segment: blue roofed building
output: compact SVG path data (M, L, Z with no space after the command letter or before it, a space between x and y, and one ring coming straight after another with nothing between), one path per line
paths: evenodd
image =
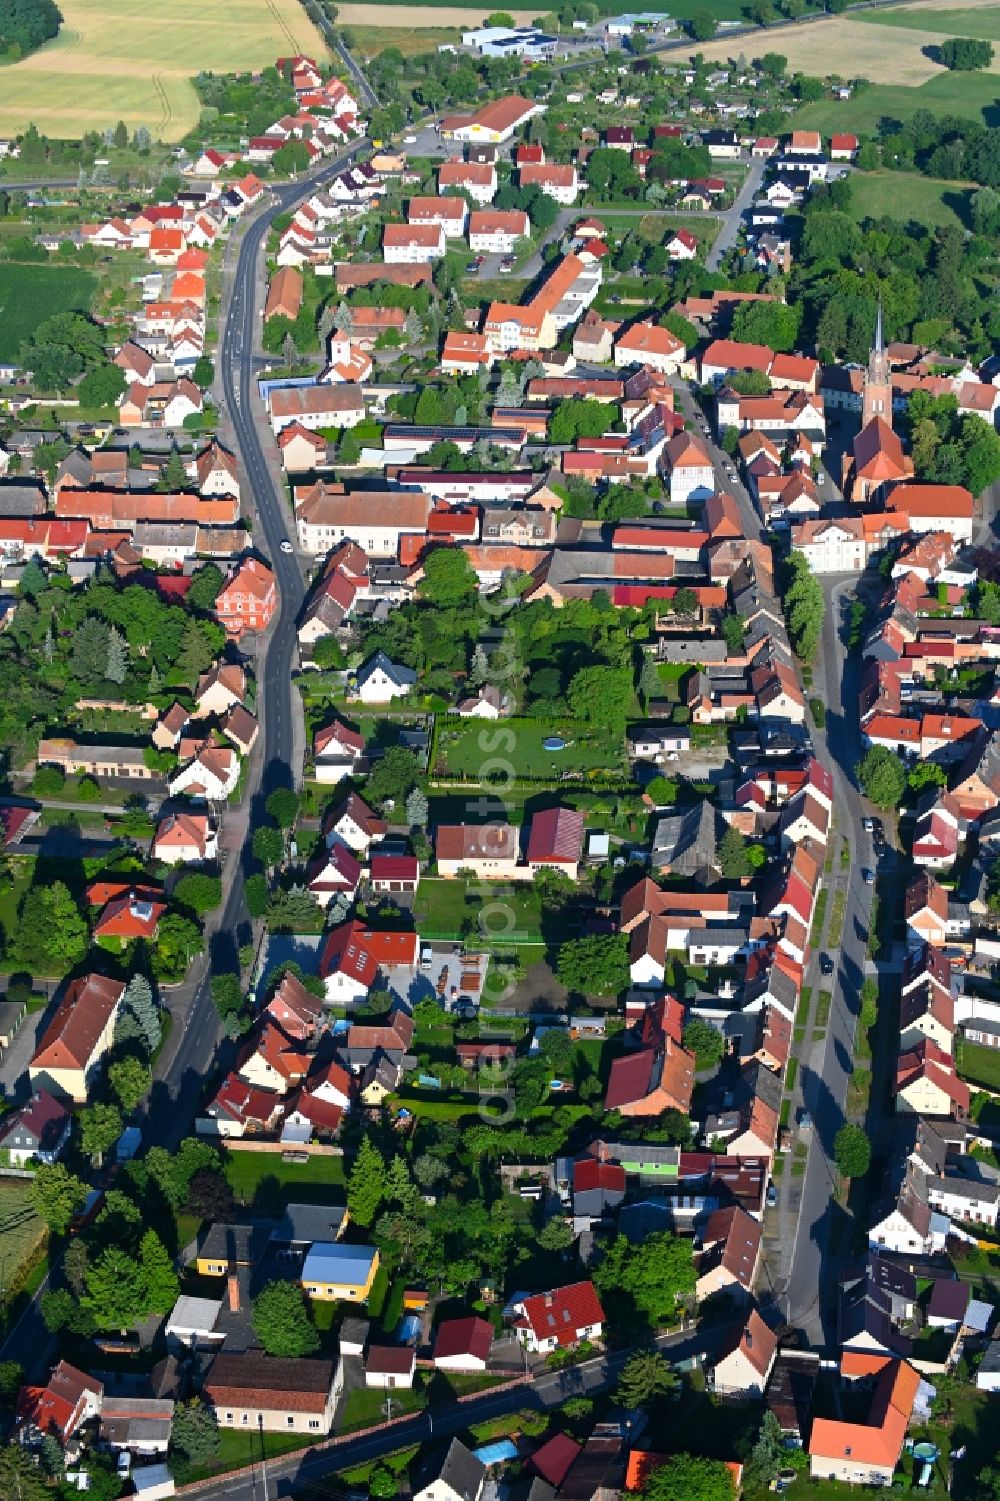
M316 1300L363 1302L367 1300L379 1268L379 1251L374 1247L349 1245L326 1241L317 1241L312 1244L302 1268L301 1283L307 1296Z

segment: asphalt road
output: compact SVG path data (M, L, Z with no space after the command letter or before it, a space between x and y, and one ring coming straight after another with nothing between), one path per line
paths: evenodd
M291 677L296 641L295 626L306 591L296 554L281 552L281 541L292 541L291 512L267 462L263 444L272 442L267 414L257 392L254 355L264 291L261 255L272 222L327 179L348 168L367 145L360 141L316 174L276 189L267 208L248 224L241 242L222 329L217 362L232 442L243 471L244 493L252 496L255 515L254 545L266 556L275 573L280 597L279 607L256 662L257 708L261 733L244 796L245 836L243 846L227 870L228 884L222 912L201 970L167 998L173 1017L173 1029L160 1060L143 1123L145 1145L175 1146L189 1132L206 1080L221 1061L223 1040L210 989L211 972L235 969L238 946L250 938L250 924L244 901L244 880L250 856L249 842L253 826L261 821L259 806L274 787L296 783L294 692Z
M717 271L722 258L736 243L744 214L757 196L767 164L767 159L751 157L747 174L735 199L730 208L712 216L722 219L722 227L706 259L706 270Z
M814 1007L817 1003L819 985L833 992L826 1035L814 1041L811 1056L800 1060L802 1103L814 1121L811 1131L797 1137L808 1145L804 1176L785 1179L782 1192L798 1190L800 1195L784 1282L784 1299L789 1322L803 1329L814 1346L829 1342L834 1334L836 1275L848 1235L846 1216L831 1197L835 1179L833 1142L844 1120L848 1085L851 1074L861 986L864 981L873 890L863 879L863 870L876 864L870 835L863 829L862 820L870 812L854 780L853 769L862 752L858 711L860 658L846 654L846 615L857 577L823 578L826 609L820 655L815 666L812 690L826 705L826 728L813 731L817 756L833 773L836 828L848 841L851 854L841 946L829 954L835 965L834 976L821 980L812 973ZM826 880L832 886L838 877L835 870Z
M469 1425L529 1408L550 1409L576 1395L591 1395L613 1386L632 1349L599 1356L561 1372L542 1370L529 1381L497 1393L486 1393L472 1400L453 1403L431 1414L425 1413L370 1433L338 1440L325 1449L267 1462L266 1475L268 1494L287 1495L328 1475L378 1458L401 1449L463 1432ZM720 1349L732 1326L725 1324L657 1338L656 1347L674 1362ZM224 1476L190 1490L201 1497L227 1497L234 1501L257 1501L257 1475Z

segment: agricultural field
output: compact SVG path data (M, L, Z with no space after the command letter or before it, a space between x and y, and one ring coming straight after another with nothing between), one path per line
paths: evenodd
M8 263L0 266L0 359L17 362L22 343L29 339L37 326L53 314L68 311L89 311L97 288L97 277L85 269L75 267Z
M198 122L201 107L191 79L201 71L232 72L260 68L274 62L278 56L303 52L325 59L326 46L298 0L269 0L265 6L252 0L229 0L223 22L208 24L200 0L164 0L152 12L125 0L61 0L64 23L56 39L26 59L3 68L0 89L0 134L13 135L31 122L51 137L70 138L123 121L131 129L145 125L157 140L178 141Z
M938 70L933 78L918 87L884 84L869 87L847 101L823 100L803 106L791 119L795 129L815 129L826 135L838 131L852 131L860 135L874 134L883 118L907 123L919 110L928 110L937 115L954 115L992 124L1000 92L1000 78L994 73L956 73ZM841 66L848 68L846 57ZM863 37L857 45L865 45Z
M857 222L886 215L902 222L914 220L927 225L957 225L965 228L970 190L955 182L931 179L914 173L877 172L852 174L850 214Z
M1000 42L1000 11L994 3L970 7L966 0L958 0L956 5L941 4L866 12L860 17L866 24L895 27L910 30L917 24L921 30L937 32L948 37L976 38Z
M919 29L919 12L914 8L912 25L905 29L873 27L850 15L828 18L794 30L781 30L772 47L787 58L790 73L798 71L815 76L821 72L846 78L863 77L883 85L916 88L935 78L948 77L956 94L964 92L970 80L970 74L948 74L932 53L941 40L940 31ZM691 48L701 52L708 61L725 61L741 50L752 56L769 49L744 36L734 39L721 39ZM1000 73L1000 58L994 60L993 71ZM844 113L846 104L836 103L834 107Z
M490 11L489 5L455 5L440 7L426 7L421 0L364 0L351 0L337 7L338 24L346 26L373 26L446 27L469 27L481 25ZM712 0L711 12L717 21L744 19L745 0ZM705 9L704 0L678 0L668 11L674 18L683 19ZM627 13L636 7L628 0L595 0L600 14L609 16ZM506 10L517 24L530 25L544 10Z

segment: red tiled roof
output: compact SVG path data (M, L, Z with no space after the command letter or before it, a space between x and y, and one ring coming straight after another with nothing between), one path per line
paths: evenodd
M582 1330L594 1325L603 1325L605 1313L591 1281L583 1281L547 1293L534 1295L523 1300L523 1325L530 1328L538 1341L545 1341L555 1337L559 1345L564 1346L576 1343Z
M439 1326L435 1340L433 1352L435 1361L444 1358L466 1355L485 1361L491 1352L493 1334L492 1327L486 1319L470 1317L445 1320Z

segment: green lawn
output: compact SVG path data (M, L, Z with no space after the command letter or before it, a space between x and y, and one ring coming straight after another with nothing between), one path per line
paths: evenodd
M6 1302L21 1290L25 1274L32 1260L44 1242L47 1232L44 1223L33 1210L27 1200L27 1180L0 1180L0 1243L3 1247L3 1276L2 1303Z
M315 1156L302 1163L284 1163L279 1154L247 1152L228 1147L225 1152L225 1168L227 1179L235 1195L241 1202L258 1210L279 1209L290 1201L339 1204L344 1202L344 1176L343 1159L338 1156Z
M440 721L433 775L440 777L456 774L489 782L490 776L503 776L509 765L514 776L557 781L564 772L604 771L618 774L624 769L624 742L621 732L569 719L549 720L514 718L497 725L485 725L476 721L459 721L451 718ZM557 735L567 743L563 751L546 751L542 742Z
M996 1091L1000 1091L1000 1050L957 1039L955 1052L957 1069L960 1076L972 1084Z
M908 122L918 110L927 109L939 115L960 115L985 123L985 112L992 109L1000 95L1000 78L990 73L963 73L943 72L918 87L883 84L872 85L843 102L831 98L805 105L794 116L790 125L797 129L812 128L828 134L838 131L852 131L862 134L874 134L883 118Z
M362 1387L353 1389L349 1394L338 1427L338 1432L348 1432L373 1426L386 1420L386 1398L391 1398L391 1412L393 1417L422 1410L426 1405L426 1397L421 1390L396 1389L390 1392Z
M938 32L948 37L975 38L1000 41L1000 9L990 7L936 11L922 7L916 12L908 8L855 13L851 18L870 24Z
M914 220L922 224L964 226L970 190L956 183L928 178L915 173L881 171L876 173L856 173L851 176L850 214L858 223L867 218L876 219L886 215L903 222Z
M485 914L482 929L478 917L484 906L482 888L476 883L470 888L462 879L424 878L420 882L414 907L415 923L424 938L456 942L467 935L473 943L489 940L493 936L505 946L541 943L540 921L541 915L539 898L529 887L505 886L497 901L503 912Z
M199 1466L185 1476L185 1481L198 1481L226 1472L242 1468L254 1463L260 1464L262 1440L265 1458L271 1459L310 1446L316 1439L302 1434L285 1434L267 1433L262 1436L255 1431L227 1429L223 1427L219 1431L219 1455L211 1464Z
M89 312L97 285L97 278L90 272L79 267L12 263L0 266L0 359L18 362L22 343L29 340L37 325L54 314L65 311Z

